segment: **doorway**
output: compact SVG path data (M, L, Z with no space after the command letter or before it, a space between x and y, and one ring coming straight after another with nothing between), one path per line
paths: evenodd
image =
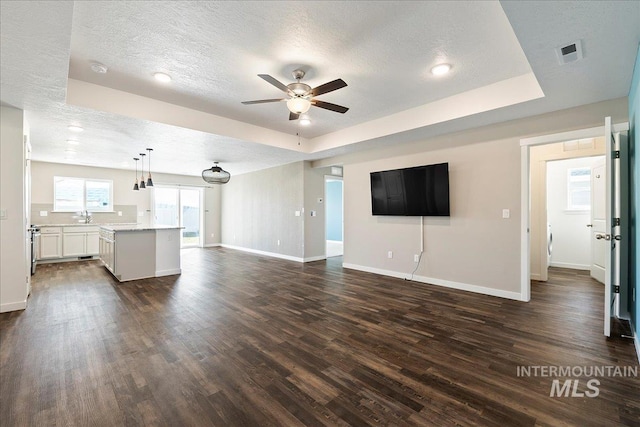
M604 284L604 271L600 268L594 270L593 266L599 267L603 265L605 251L600 249L599 241L592 239L592 232L599 228L604 209L604 191L603 180L605 163L604 156L589 156L546 161L546 201L547 223L546 241L548 262L547 266L588 272L592 271L591 276ZM581 152L575 149L576 155Z
M155 186L153 194L154 220L154 225L169 226L176 226L183 227L181 234L181 247L202 247L202 196L203 192L201 188L159 186Z
M628 123L612 125L611 118L607 117L604 121L604 126L537 137L521 139L521 301L529 301L531 297L531 280L536 280L535 273L546 281L547 269L543 268L533 271L537 267L546 267L547 255L547 246L541 244L547 228L546 211L540 212L540 199L547 187L542 185L543 190L533 188L540 180L535 178L547 167L545 159L532 160L535 147L548 145L559 142L601 137L604 139L607 168L605 172L605 226L606 234L594 233L593 238L606 240L604 299L604 335L611 336L611 318L620 316L619 306L626 303L625 290L621 289L621 274L626 270L620 261L628 258L624 256L629 235L627 228L628 210L624 206L624 196L626 189L621 187L621 183L628 185L628 178L620 178L626 173L627 161L627 141Z
M342 178L326 176L325 179L325 228L326 254L327 258L331 257L342 256L344 251L344 246L343 237L344 233L343 206L343 182Z

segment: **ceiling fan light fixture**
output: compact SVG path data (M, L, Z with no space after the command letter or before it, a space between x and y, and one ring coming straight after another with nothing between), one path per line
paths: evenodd
M218 166L218 162L214 162L214 166L208 169L202 170L202 177L205 182L212 184L225 184L229 182L230 178L230 173L224 170Z
M431 70L431 73L435 76L440 76L448 73L451 69L451 65L446 63L445 63L434 66Z
M309 99L300 97L293 97L286 101L287 107L292 113L297 114L301 114L305 113L310 109L311 103Z
M311 122L310 118L306 115L299 117L299 124L303 126L307 126L311 124Z

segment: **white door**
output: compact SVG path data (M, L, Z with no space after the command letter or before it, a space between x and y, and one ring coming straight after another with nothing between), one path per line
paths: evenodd
M600 160L595 161L591 168L591 222L588 226L592 226L591 259L591 277L604 284L605 282L605 266L607 255L609 248L608 242L604 239L597 239L597 236L606 234L606 165L606 160L603 158Z
M611 317L619 312L618 308L619 300L615 297L619 294L620 278L620 245L616 244L620 236L621 210L620 206L621 194L620 184L619 133L615 135L612 133L611 118L607 117L605 121L605 157L607 166L605 176L605 232L594 235L597 240L604 240L607 245L605 253L605 270L604 327L604 336L611 336Z

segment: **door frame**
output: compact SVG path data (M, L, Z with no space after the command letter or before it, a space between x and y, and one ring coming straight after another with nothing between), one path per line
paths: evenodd
M325 251L325 258L327 255L327 221L329 216L328 213L328 207L326 189L327 191L327 183L330 181L342 181L342 189L341 193L342 203L342 210L341 214L342 220L341 225L341 229L343 248L343 255L344 253L344 180L342 176L330 175L324 175L324 188L323 186L325 217L324 243Z
M531 206L530 199L530 148L533 146L550 144L579 139L592 138L603 136L605 132L605 126L601 126L578 130L527 138L520 139L521 153L521 226L520 239L521 259L520 296L520 300L527 302L531 300L530 260L530 210ZM612 125L612 132L623 132L629 130L629 123L625 122Z
M155 188L169 188L177 190L178 194L177 200L178 204L178 226L181 226L180 223L182 219L180 190L184 189L191 190L197 190L199 193L199 219L200 235L199 242L194 245L183 246L182 241L182 230L180 234L180 248L204 247L205 243L204 220L205 215L204 198L204 191L206 187L201 186L178 184L169 184L157 183L153 187L154 191L150 192L150 206L151 214L150 223L154 226L156 221L155 202Z

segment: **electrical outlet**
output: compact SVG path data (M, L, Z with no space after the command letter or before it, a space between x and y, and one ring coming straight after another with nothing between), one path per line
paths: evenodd
M420 256L418 254L414 254L414 262L418 263L420 260Z
M118 211L117 214L119 217L123 216L123 215L122 211Z
M7 211L6 209L0 209L0 219L4 220L7 219L8 216Z
M392 251L388 251L388 254L387 255L389 259L392 259L393 257L393 253Z
M507 219L510 218L510 210L508 209L503 209L502 212L502 217L503 219Z

